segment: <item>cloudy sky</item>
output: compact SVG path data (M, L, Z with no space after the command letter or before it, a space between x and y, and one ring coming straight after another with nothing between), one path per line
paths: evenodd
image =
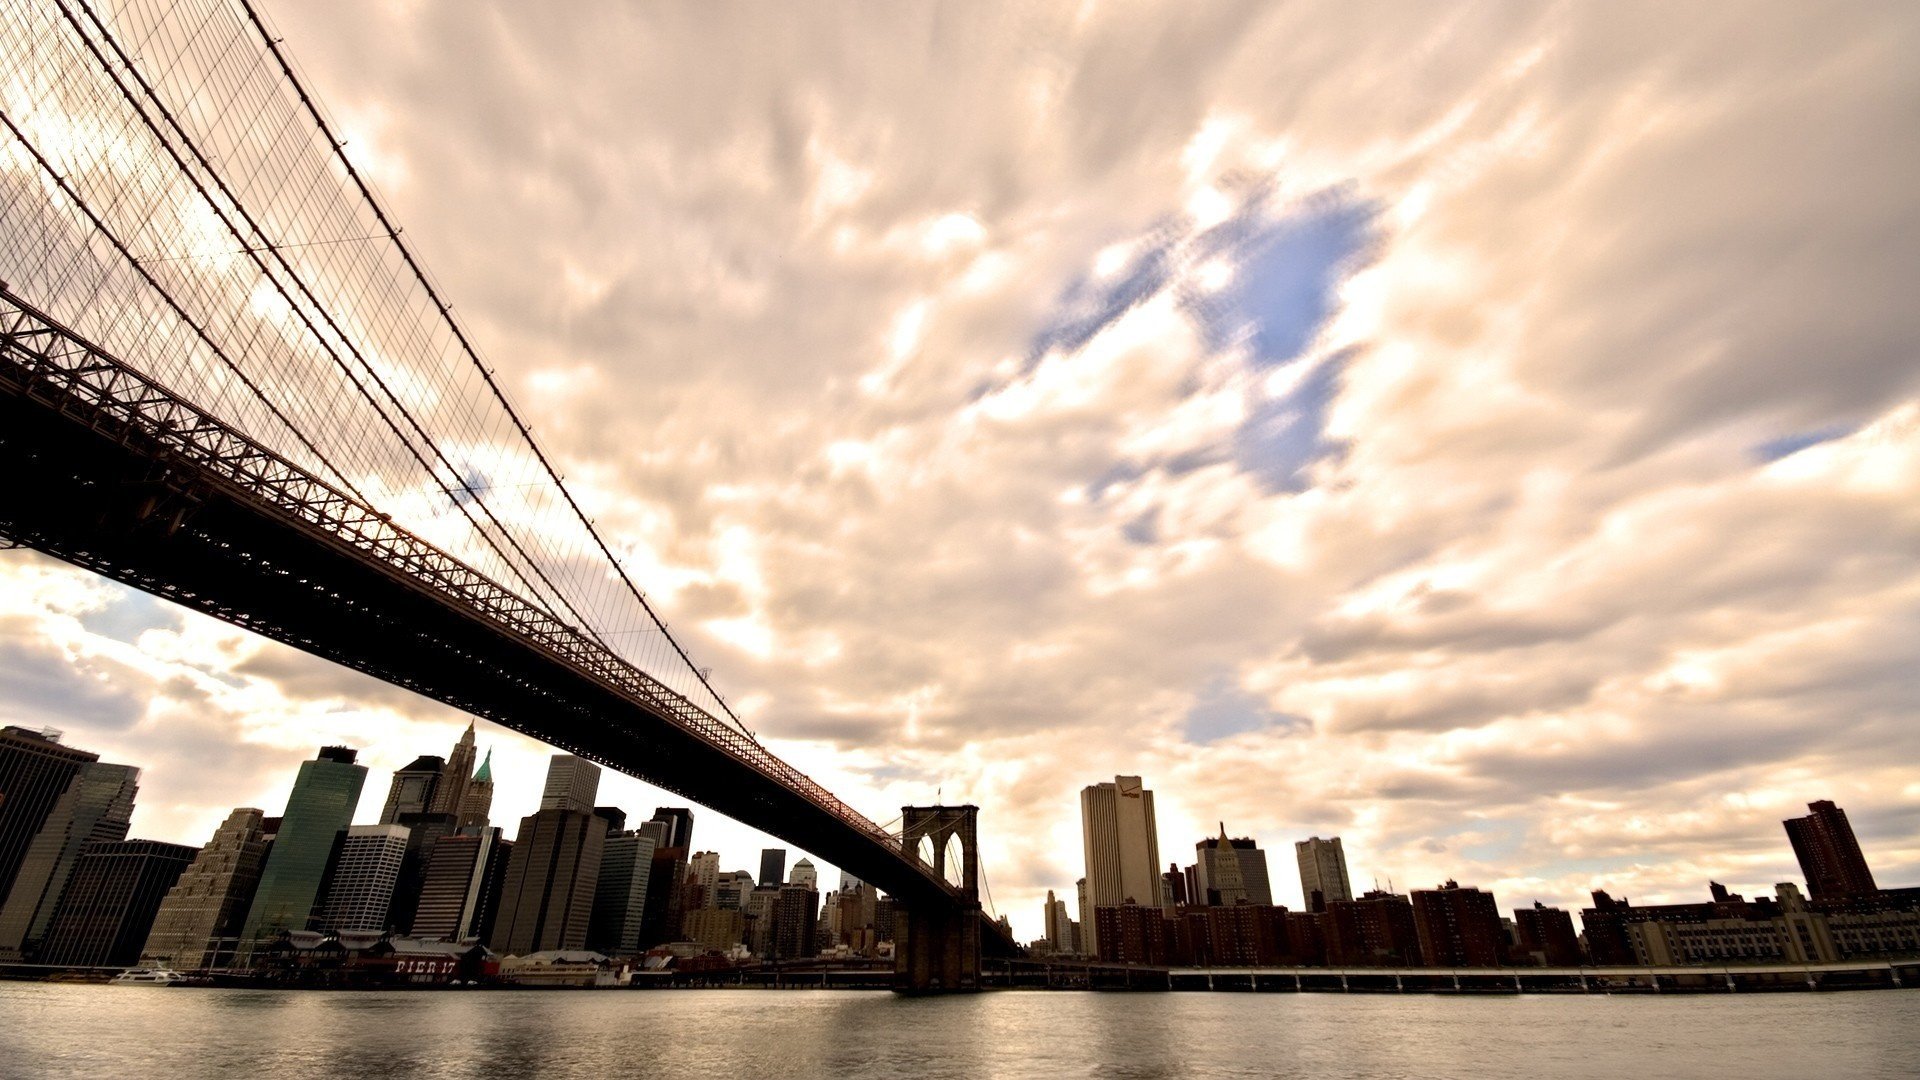
M1848 808L1883 884L1920 884L1920 86L1920 9L1908 4L1143 5L599 5L343 3L269 6L287 46L525 413L696 655L768 743L879 821L936 796L979 803L995 905L1035 936L1043 893L1081 877L1078 788L1136 772L1156 791L1163 863L1224 822L1270 849L1278 903L1299 903L1289 844L1311 834L1344 836L1356 884L1477 883L1511 907L1537 899L1578 906L1595 886L1649 901L1703 896L1708 878L1755 891L1798 876L1778 821L1822 797ZM135 833L196 844L237 803L279 810L296 763L322 741L358 744L374 769L361 809L372 820L392 767L448 748L466 721L445 709L33 555L0 554L0 721L62 727L71 742L147 768ZM545 750L485 724L508 823L536 803ZM695 841L750 869L762 836L705 814ZM610 777L602 797L643 816L671 797Z

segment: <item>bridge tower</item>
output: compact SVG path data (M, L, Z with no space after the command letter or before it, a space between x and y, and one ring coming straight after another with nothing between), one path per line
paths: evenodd
M959 903L913 904L895 908L895 990L915 994L966 992L979 990L982 914L979 896L979 866L977 848L977 809L976 805L902 807L902 852L907 858L918 859L923 838L931 843L932 867L936 876L946 879L948 846L957 839L961 862Z

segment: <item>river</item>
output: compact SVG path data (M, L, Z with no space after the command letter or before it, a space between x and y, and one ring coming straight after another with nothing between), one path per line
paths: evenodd
M885 992L712 990L704 991L338 992L150 988L0 982L0 1077L261 1077L278 1080L347 1076L507 1077L936 1078L1200 1077L1459 1078L1463 1080L1680 1077L1800 1080L1920 1077L1920 991L1648 996L1477 996L1179 993L1145 994L1007 991L963 997L902 999Z

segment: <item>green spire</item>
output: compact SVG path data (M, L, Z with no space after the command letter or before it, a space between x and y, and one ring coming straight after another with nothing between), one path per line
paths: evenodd
M484 760L472 778L474 782L492 782L491 773L491 749L490 747Z

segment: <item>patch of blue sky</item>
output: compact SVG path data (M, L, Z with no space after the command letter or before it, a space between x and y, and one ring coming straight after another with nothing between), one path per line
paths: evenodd
M1198 745L1206 745L1237 734L1278 729L1290 732L1311 730L1311 722L1305 718L1272 711L1257 697L1245 691L1231 674L1222 672L1212 677L1203 688L1198 699L1189 710L1184 722L1183 734L1186 741Z
M1343 186L1324 190L1276 214L1273 187L1253 191L1229 218L1197 234L1184 233L1181 219L1162 219L1136 243L1127 263L1105 277L1081 276L1061 293L1051 314L1029 341L1027 371L1049 353L1073 354L1143 303L1172 292L1211 350L1242 349L1255 369L1271 369L1301 360L1332 313L1340 283L1367 262L1377 244L1378 206ZM1118 462L1085 490L1096 501L1110 488L1156 467L1179 472L1230 459L1271 493L1303 491L1309 466L1339 453L1340 446L1324 436L1325 416L1342 374L1341 358L1330 358L1282 398L1255 403L1229 445L1187 452L1179 462ZM1217 265L1227 269L1227 282L1211 291L1201 288L1196 270Z
M1214 293L1189 296L1188 308L1215 349L1245 343L1255 366L1267 368L1283 365L1301 357L1331 313L1338 285L1365 261L1375 243L1377 207L1338 191L1309 200L1298 211L1268 222L1263 217L1240 223L1196 252L1196 261L1223 261L1231 271L1231 281Z
M1305 491L1310 466L1340 453L1342 444L1325 436L1325 415L1337 391L1345 357L1337 354L1324 359L1287 394L1257 404L1234 435L1234 461L1269 493Z
M180 612L155 597L128 589L118 590L114 599L103 608L83 614L79 620L82 626L91 633L135 645L141 633L154 629L177 630L183 625Z
M1855 430L1851 425L1837 424L1808 431L1784 435L1758 444L1750 448L1750 453L1762 463L1776 461L1814 446L1850 435Z

